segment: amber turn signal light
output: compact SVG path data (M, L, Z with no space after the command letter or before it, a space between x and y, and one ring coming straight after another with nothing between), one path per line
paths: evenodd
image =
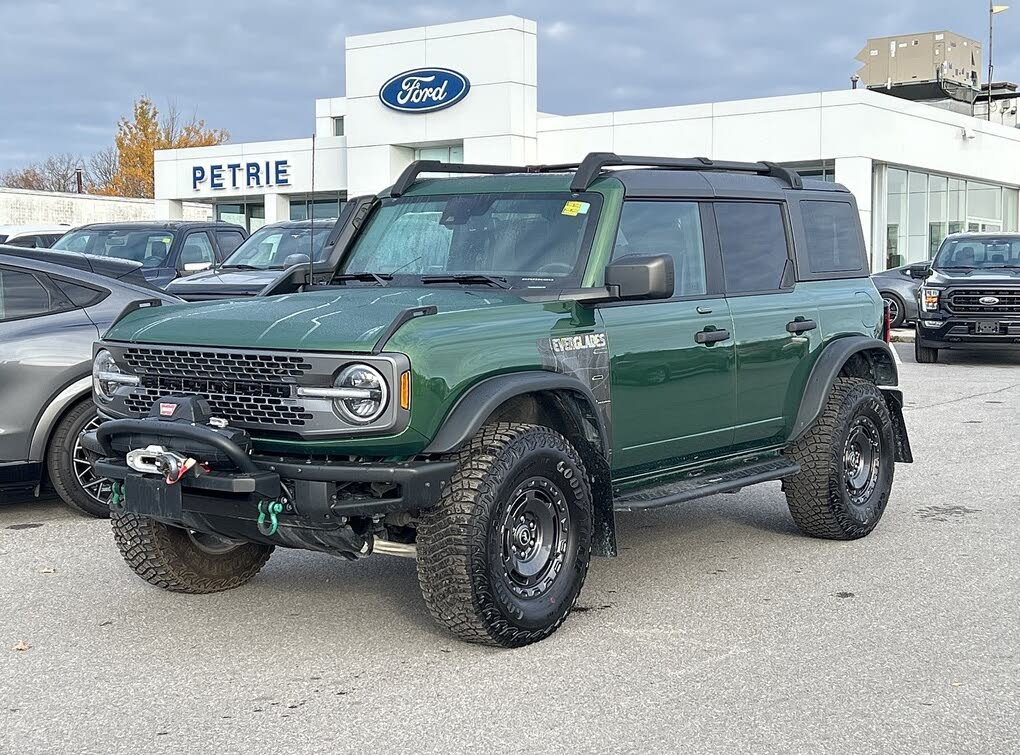
M399 397L399 404L402 409L407 410L410 408L410 391L411 375L410 371L406 371L401 374L400 380Z

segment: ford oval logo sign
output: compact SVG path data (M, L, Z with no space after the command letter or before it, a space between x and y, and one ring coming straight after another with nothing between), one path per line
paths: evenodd
M990 306L996 305L1000 302L999 298L992 296L984 296L979 299L979 303L983 305Z
M379 90L379 98L384 105L394 110L412 113L434 112L454 105L465 97L470 89L470 83L466 77L455 71L443 68L422 68L404 72L388 80Z

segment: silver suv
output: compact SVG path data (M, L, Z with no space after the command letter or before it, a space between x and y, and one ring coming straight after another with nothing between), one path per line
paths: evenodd
M47 481L68 505L93 516L108 516L109 483L96 477L78 441L81 432L98 423L92 396L92 345L127 307L148 301L180 301L147 285L137 263L64 252L0 246L0 396L0 492L38 492Z

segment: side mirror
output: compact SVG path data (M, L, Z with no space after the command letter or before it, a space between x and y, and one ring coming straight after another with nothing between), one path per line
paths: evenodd
M931 270L929 263L922 263L918 264L912 265L908 268L912 278L924 280L929 277Z
M605 284L617 300L646 300L667 299L674 295L674 260L669 254L659 255L627 255L611 262L605 269Z
M295 253L287 256L284 260L284 268L288 268L295 265L308 265L311 260L308 254L302 253Z
M197 262L195 263L184 263L182 270L183 274L187 275L208 270L212 268L212 263L208 262Z

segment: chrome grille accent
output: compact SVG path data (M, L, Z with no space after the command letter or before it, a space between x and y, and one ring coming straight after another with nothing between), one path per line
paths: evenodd
M948 292L947 301L947 307L951 312L959 314L985 314L992 315L1001 314L1005 315L1014 314L1020 315L1020 289L952 289ZM980 300L987 297L992 297L998 299L998 303L992 304L983 304Z

